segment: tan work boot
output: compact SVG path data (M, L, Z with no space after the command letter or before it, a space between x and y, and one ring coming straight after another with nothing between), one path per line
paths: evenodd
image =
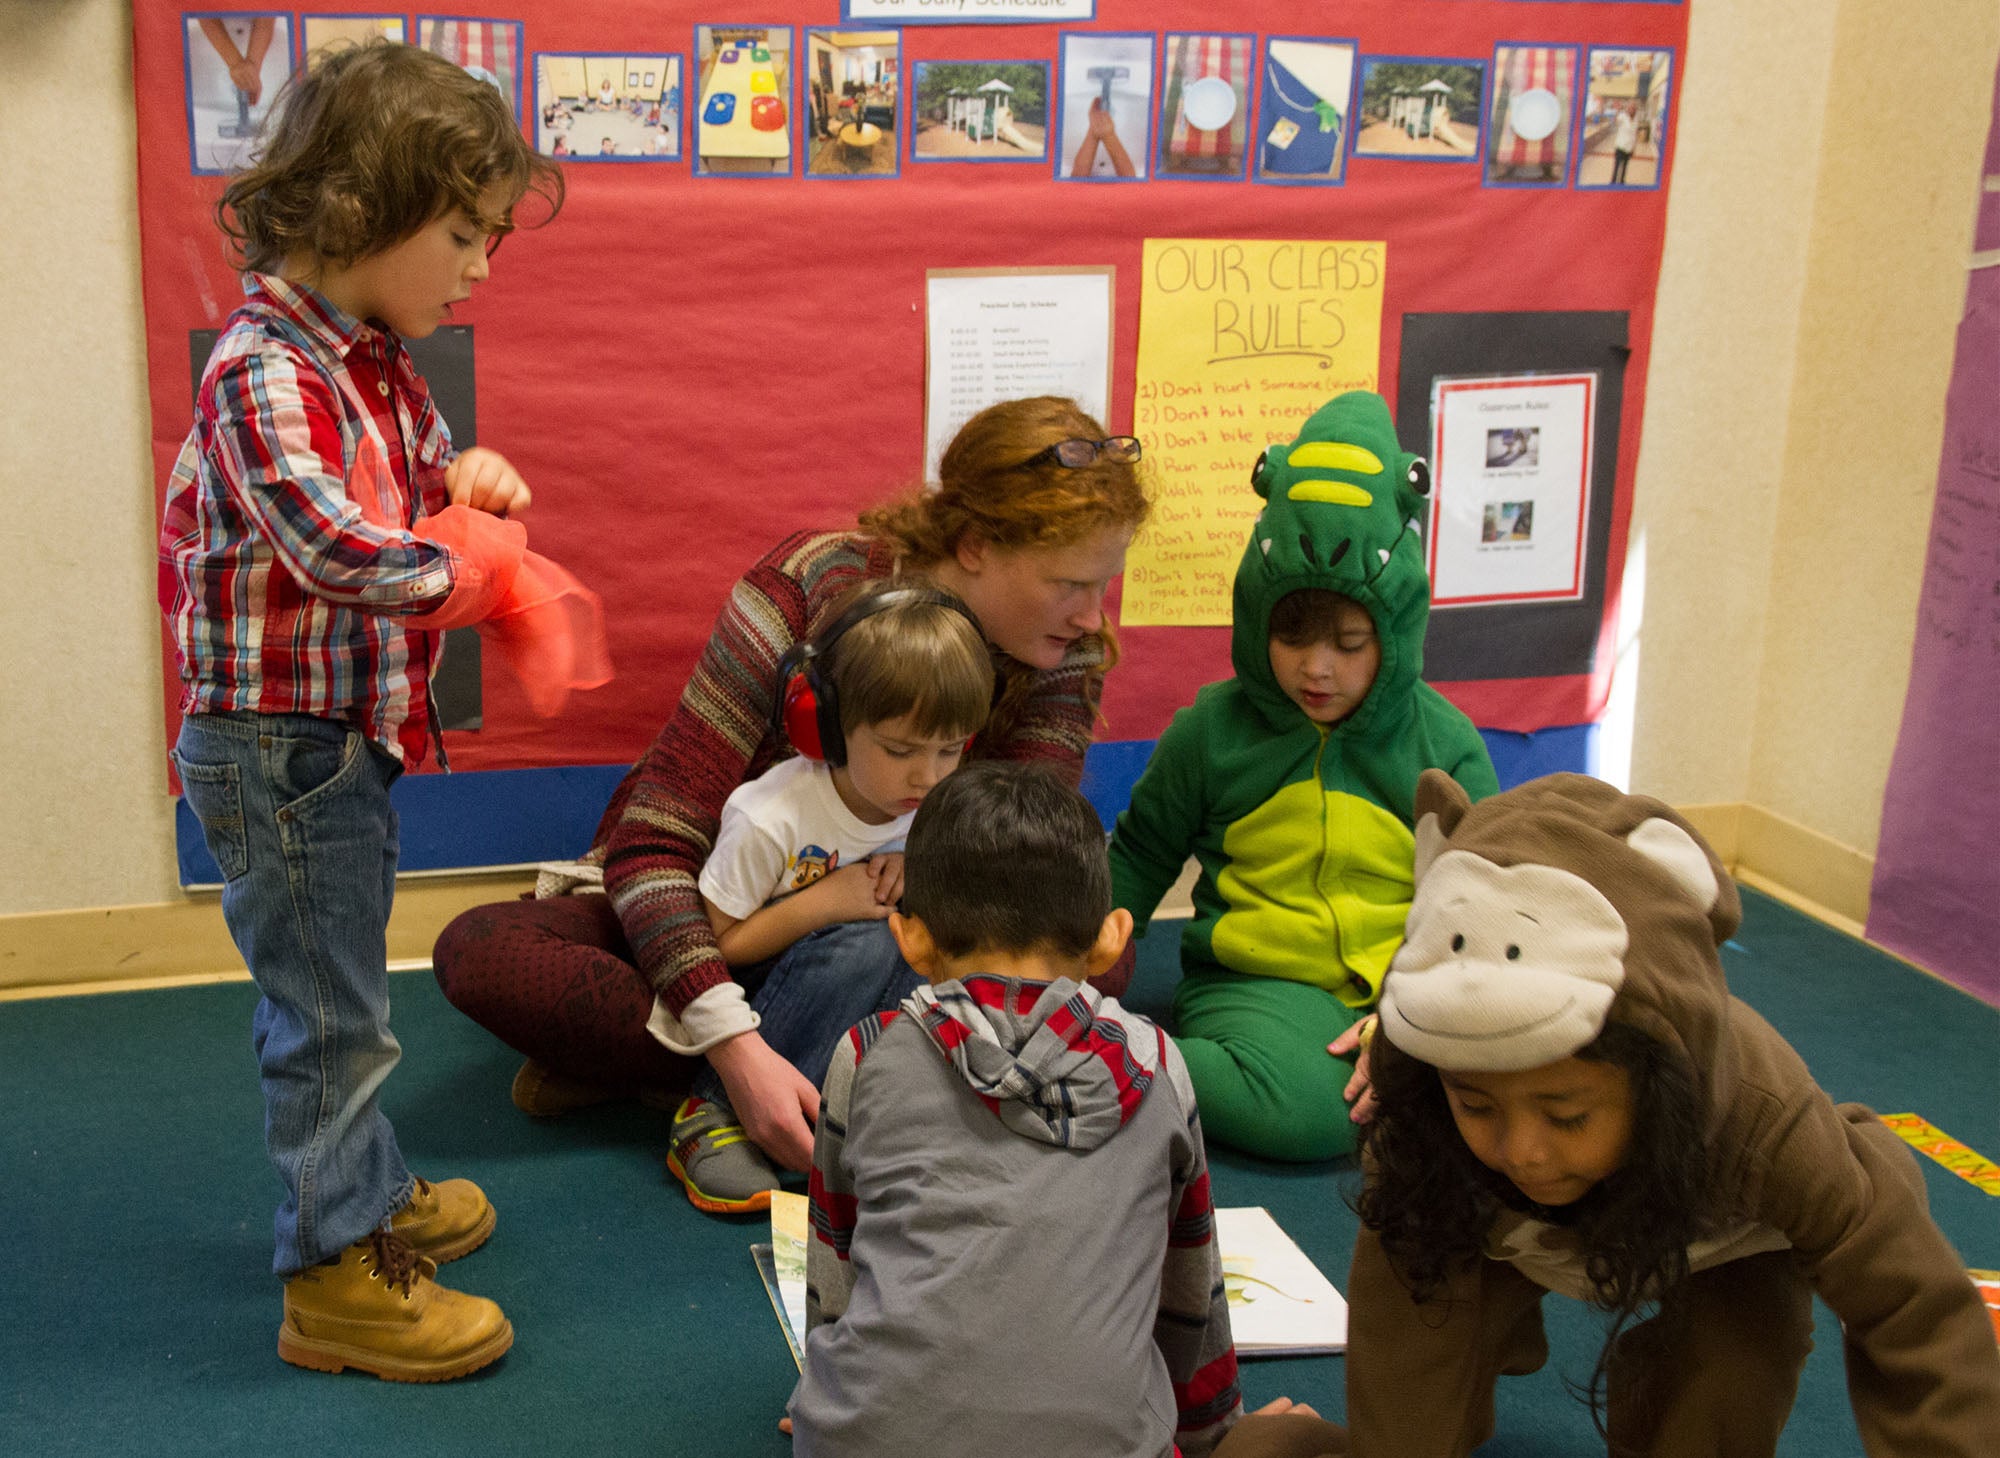
M434 1280L436 1266L395 1232L379 1230L344 1250L336 1263L311 1267L285 1282L284 1319L278 1338L278 1355L295 1365L334 1373L351 1366L391 1381L434 1382L462 1377L491 1363L512 1347L513 1329L495 1302L440 1287Z
M469 1253L484 1243L496 1226L496 1211L481 1189L469 1179L451 1179L435 1185L417 1177L411 1200L391 1218L391 1228L409 1242L418 1254L442 1265Z

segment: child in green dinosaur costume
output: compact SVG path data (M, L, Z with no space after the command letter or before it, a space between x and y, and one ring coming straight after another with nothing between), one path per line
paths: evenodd
M1429 590L1420 531L1429 481L1423 460L1400 451L1385 401L1370 392L1348 392L1316 411L1291 447L1266 451L1252 475L1264 505L1234 580L1233 678L1205 685L1162 735L1112 837L1113 898L1143 927L1191 853L1200 864L1173 1011L1208 1138L1258 1155L1302 1162L1351 1153L1355 1137L1341 1095L1353 1069L1326 1048L1373 1004L1402 932L1412 892L1413 798L1420 773L1443 768L1477 801L1499 788L1485 745L1467 717L1420 679Z

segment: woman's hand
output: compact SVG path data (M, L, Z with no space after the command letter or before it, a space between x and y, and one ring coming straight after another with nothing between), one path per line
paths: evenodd
M1328 1053L1340 1058L1355 1053L1354 1073L1344 1088L1343 1096L1350 1106L1350 1120L1358 1125L1372 1121L1377 1104L1377 1097L1372 1087L1367 1040L1372 1037L1376 1021L1372 1014L1353 1025L1328 1045Z
M734 1113L751 1140L770 1158L788 1168L801 1171L810 1168L813 1143L812 1123L819 1113L819 1091L784 1057L771 1048L759 1033L751 1030L708 1049L707 1058L724 1084Z

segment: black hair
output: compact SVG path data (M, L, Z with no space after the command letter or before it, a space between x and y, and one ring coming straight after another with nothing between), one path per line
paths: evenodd
M1708 1226L1706 1187L1707 1149L1699 1081L1685 1058L1628 1024L1612 1023L1573 1056L1622 1067L1631 1079L1631 1141L1622 1165L1557 1217L1575 1234L1598 1307L1613 1319L1588 1383L1580 1388L1602 1433L1609 1356L1620 1334L1657 1303L1660 1320L1676 1320L1680 1288L1688 1275L1687 1248ZM1426 1301L1444 1287L1453 1271L1482 1258L1488 1229L1503 1205L1522 1209L1523 1199L1508 1179L1480 1163L1457 1130L1438 1070L1379 1036L1371 1045L1370 1062L1378 1113L1361 1133L1368 1179L1353 1205L1362 1223L1377 1233L1386 1255L1416 1302Z
M947 956L962 957L981 951L1084 956L1095 945L1111 906L1111 885L1104 829L1090 803L1048 768L1019 762L983 761L957 769L928 794L916 814L905 847L903 912L922 921L936 947Z

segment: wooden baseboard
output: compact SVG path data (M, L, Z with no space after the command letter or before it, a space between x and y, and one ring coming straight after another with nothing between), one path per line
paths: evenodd
M1681 813L1701 832L1737 880L1859 938L1864 935L1873 871L1873 857L1760 806L1739 802L1681 807Z
M0 916L0 999L247 979L247 973L222 920L218 893L196 893L175 902ZM458 914L480 904L509 899L533 888L534 871L519 868L459 875L414 875L400 879L388 932L390 966L427 965L437 934Z

